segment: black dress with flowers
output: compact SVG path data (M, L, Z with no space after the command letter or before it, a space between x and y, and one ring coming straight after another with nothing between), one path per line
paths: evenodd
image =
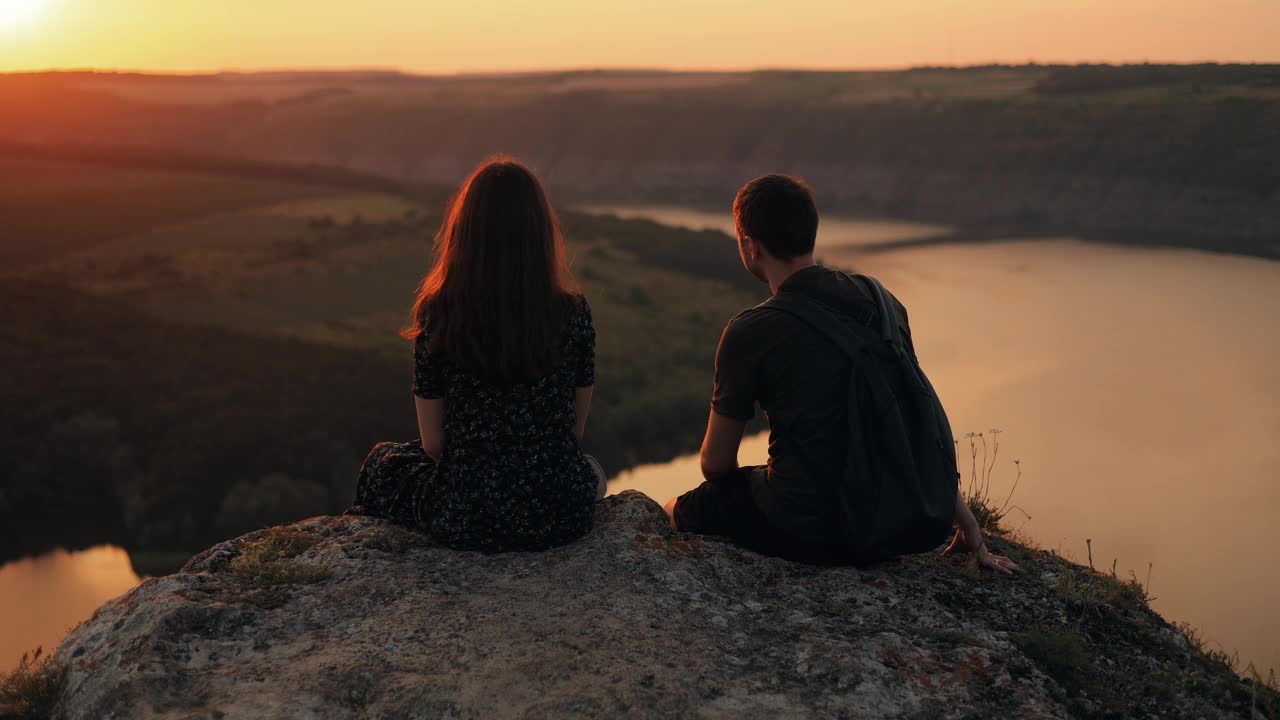
M595 332L588 302L582 296L563 333L559 366L535 382L499 387L487 383L428 350L426 336L416 342L414 394L423 398L445 398L445 454L438 465L423 453L420 441L377 444L361 468L352 512L387 517L425 531L444 544L460 549L494 551L543 549L571 541L590 531L598 477L580 450L574 432L576 388L594 385Z

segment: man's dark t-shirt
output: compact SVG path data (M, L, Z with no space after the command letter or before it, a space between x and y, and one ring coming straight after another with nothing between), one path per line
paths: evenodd
M757 306L740 313L726 326L717 350L712 409L716 414L739 420L751 420L757 402L768 417L770 427L768 472L752 474L751 496L771 524L793 536L806 541L827 542L837 537L830 518L829 494L823 490L842 480L848 439L847 410L850 361L836 345L810 326L786 312ZM797 271L779 286L779 293L795 293L815 299L835 311L877 328L877 309L866 286L851 275L818 265ZM906 309L894 299L902 327L907 325Z

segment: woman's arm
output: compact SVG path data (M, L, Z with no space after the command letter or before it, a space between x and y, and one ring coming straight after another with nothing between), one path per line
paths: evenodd
M979 565L1010 576L1015 572L1021 572L1020 567L1006 557L988 552L979 525L963 496L958 488L956 499L956 516L957 530L952 542L944 551L944 555L968 552L976 553Z
M437 462L441 461L445 447L445 441L443 425L445 410L445 402L443 398L431 399L415 396L415 406L421 442L425 454Z
M575 397L575 417L574 432L577 440L580 444L584 438L586 424L590 409L593 390L593 386L576 388Z

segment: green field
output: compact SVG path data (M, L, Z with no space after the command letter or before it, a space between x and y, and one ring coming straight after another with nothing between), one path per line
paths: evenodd
M7 265L35 262L131 236L150 229L212 214L270 203L302 199L333 192L319 187L179 171L126 168L106 168L70 163L0 157L0 216L5 218L4 236L0 245L0 260Z
M0 284L13 320L6 322L0 397L5 407L2 450L16 461L0 501L4 547L26 552L52 545L111 541L142 550L190 549L268 523L343 509L365 450L378 439L409 439L415 432L409 398L411 349L397 334L431 258L430 245L442 217L444 189L407 189L394 193L194 172L27 160L6 164L9 172L28 171L41 191L0 189L0 203L26 227L39 229L55 202L20 202L37 194L74 208L75 224L96 231L46 246L35 231L0 239L0 253L16 257L34 241L39 250L8 266ZM720 234L565 212L571 265L593 307L598 332L597 393L586 444L612 471L696 449L709 397L715 343L726 318L760 299L763 290L738 267L732 240ZM126 196L133 203L146 196L167 211L122 211Z

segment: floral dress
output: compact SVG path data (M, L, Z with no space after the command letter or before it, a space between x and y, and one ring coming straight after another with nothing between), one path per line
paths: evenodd
M499 387L487 383L450 363L446 357L428 351L428 337L420 337L415 344L414 394L426 399L446 398L444 425L445 451L439 464L424 454L420 441L376 444L360 470L353 513L383 516L423 530L450 547L492 552L543 549L571 541L590 531L598 484L597 465L581 452L574 432L576 388L594 385L595 334L589 304L581 295L561 337L560 363L553 372L533 382Z

